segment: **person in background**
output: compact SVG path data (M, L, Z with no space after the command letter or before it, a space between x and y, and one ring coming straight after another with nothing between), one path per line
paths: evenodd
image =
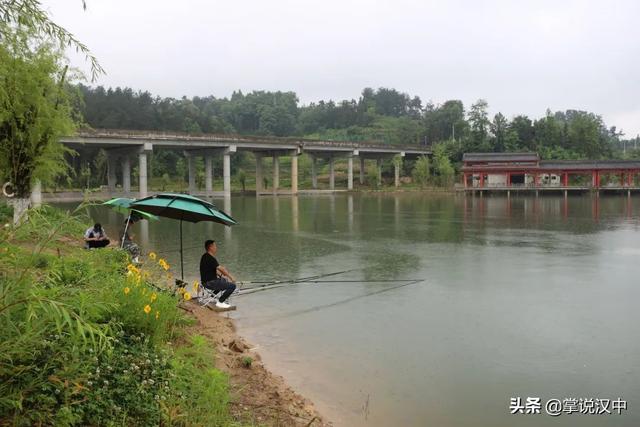
M100 223L96 223L94 226L87 229L84 235L85 244L85 248L89 249L92 248L101 248L105 247L111 243L107 236Z
M120 242L121 247L129 252L134 263L139 263L140 250L139 246L133 242L133 233L131 233L131 228L139 219L133 216L129 216L125 221L121 233L120 232L121 238Z
M200 263L200 273L202 286L216 293L223 291L215 305L219 308L226 309L232 307L224 301L236 290L235 280L225 267L221 266L215 257L217 253L217 246L214 240L206 240L204 246L206 252L202 255Z

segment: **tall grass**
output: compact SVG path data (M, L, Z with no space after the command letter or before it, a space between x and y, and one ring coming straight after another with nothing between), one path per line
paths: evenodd
M149 259L143 268L132 267L125 252L118 250L83 250L76 236L81 236L88 219L76 214L63 213L50 207L30 212L28 221L17 227L0 230L0 425L227 425L230 421L227 409L227 378L213 367L213 357L200 338L184 339L184 326L188 321L177 307L179 300L189 296L166 291L170 276L170 267ZM175 348L168 342L188 342L185 346Z

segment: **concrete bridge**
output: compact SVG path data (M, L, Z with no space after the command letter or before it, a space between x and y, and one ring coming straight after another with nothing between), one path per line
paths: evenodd
M364 183L364 164L366 159L374 159L380 167L382 159L398 155L402 157L413 157L432 154L428 146L402 146L364 142L343 142L294 138L286 138L228 135L195 135L155 132L118 130L82 130L76 136L62 137L61 142L71 148L94 147L105 149L108 156L108 186L110 193L114 194L118 183L116 167L119 162L122 172L121 183L124 194L131 194L131 159L137 157L139 168L139 196L144 197L148 194L147 177L148 177L147 156L156 147L182 150L188 161L189 183L189 194L197 193L196 182L195 159L199 156L204 157L205 171L205 195L213 196L213 156L223 156L223 194L229 196L231 189L231 156L240 151L252 152L256 159L256 194L267 193L263 186L263 160L267 157L273 160L273 189L268 194L278 193L279 187L279 158L288 155L291 159L291 194L298 194L298 156L304 152L312 156L312 187L317 189L317 159L323 159L329 162L330 190L335 190L335 177L334 164L336 158L346 157L348 162L348 177L347 190L353 190L353 160L356 156L360 162L360 184ZM395 164L395 185L399 186L399 166ZM382 180L379 172L378 181Z

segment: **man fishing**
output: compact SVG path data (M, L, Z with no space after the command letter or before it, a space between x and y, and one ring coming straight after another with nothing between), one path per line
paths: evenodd
M225 300L236 290L235 280L225 267L221 266L215 257L217 253L217 246L214 240L206 240L204 244L205 252L202 256L200 262L200 273L202 286L212 291L216 294L222 290L223 292L216 302L216 307L223 309L227 309L231 307Z

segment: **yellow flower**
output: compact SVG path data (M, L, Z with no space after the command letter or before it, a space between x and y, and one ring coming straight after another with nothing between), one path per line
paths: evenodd
M169 269L170 267L168 263L163 259L160 259L158 262L158 263L165 271Z
M197 290L199 286L199 283L196 279L193 283L194 290L198 291Z
M183 294L185 293L185 289L183 287L179 287L178 289L178 293L182 295Z
M149 314L151 311L151 307L150 305L146 305L144 308L144 312L147 314Z
M130 288L129 287L125 287L124 289L124 293L125 295L129 294L130 290Z
M155 318L158 319L159 319L160 314L159 311L156 311Z
M191 294L188 292L184 292L184 296L183 294L185 300L187 301L191 299Z
M126 274L129 278L130 275L131 277L132 275L133 274L131 270L128 270Z
M149 255L148 255L151 260L155 260L157 256L155 252L150 252Z
M151 298L151 302L153 302L157 299L157 295L154 291L151 295L150 300Z

